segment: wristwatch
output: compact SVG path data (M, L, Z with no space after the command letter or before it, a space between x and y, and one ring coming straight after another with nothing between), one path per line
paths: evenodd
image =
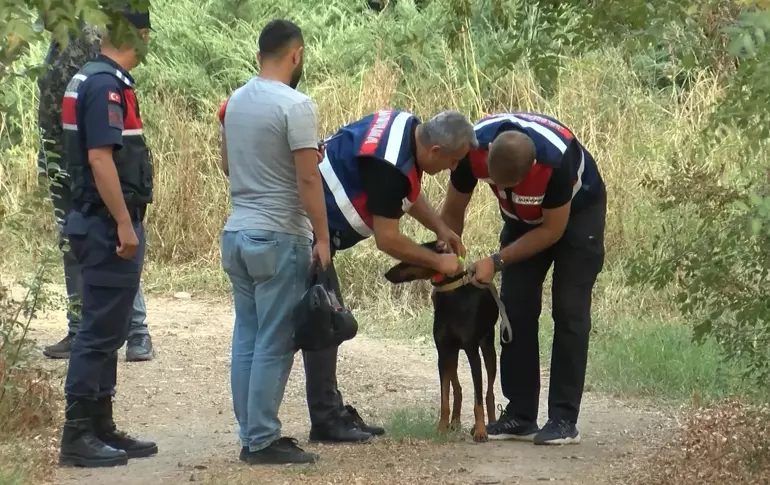
M504 263L502 259L499 254L500 253L495 253L490 256L494 264L495 272L500 272L502 271L504 267Z

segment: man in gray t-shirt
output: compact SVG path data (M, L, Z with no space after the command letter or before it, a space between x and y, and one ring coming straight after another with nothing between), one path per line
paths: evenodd
M222 168L230 178L232 210L223 231L221 245L223 267L232 282L235 312L232 348L231 383L235 415L240 427L241 460L253 464L309 463L317 460L317 455L303 451L292 438L282 437L278 412L293 361L293 309L305 292L307 275L314 260L325 270L330 261L329 236L322 182L317 166L317 112L313 101L295 90L302 73L304 43L300 28L286 20L273 20L265 26L259 37L260 74L236 90L218 111L222 127ZM312 246L314 233L317 243Z

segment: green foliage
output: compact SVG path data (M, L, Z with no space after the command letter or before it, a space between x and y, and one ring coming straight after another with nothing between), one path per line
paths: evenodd
M722 346L728 359L749 363L747 374L766 387L770 373L770 169L767 150L770 120L766 107L770 94L770 47L765 39L770 30L770 12L765 10L743 12L735 24L725 29L730 37L730 52L739 59L738 68L730 78L725 97L713 114L708 129L704 133L700 151L688 154L683 153L672 163L667 178L648 181L659 199L658 206L663 215L676 214L662 225L661 231L650 250L630 261L631 283L650 283L660 290L670 285L675 288L675 298L682 312L693 320L695 340L700 341L713 336ZM725 178L725 166L710 166L702 161L707 153L721 148L737 131L743 135L741 150L731 154L739 160L740 173Z
M33 343L29 338L29 332L32 322L41 313L61 308L61 298L49 289L52 266L61 261L61 254L57 246L42 246L34 249L30 255L37 271L28 279L10 283L0 280L0 426L1 434L16 435L22 432L46 427L52 423L55 403L49 371L43 370L36 362ZM30 214L37 214L49 208L50 200L38 193L20 213L7 217L3 220L8 236L24 238L27 231L23 224Z
M116 25L114 37L119 40L131 37L131 31L127 22L118 12L122 2L115 0L0 0L0 83L5 84L8 78L20 76L34 79L40 74L42 65L25 66L21 69L14 69L15 64L29 53L30 46L49 39L66 47L71 35L80 35L79 21L83 20L87 23L103 27L108 24ZM16 101L8 90L4 89L0 93L0 113L8 113ZM149 0L128 0L129 5L141 11L147 11Z
M713 337L705 338L700 345L693 345L689 329L678 322L662 322L628 318L615 322L605 331L593 336L590 351L587 382L593 390L615 394L667 399L686 402L694 398L700 400L696 404L708 403L731 396L746 398L767 399L770 395L770 389L757 389L742 379L741 373L745 370L744 361L724 363L722 349Z
M752 154L759 154L767 145L767 141L770 137L770 113L766 108L767 101L770 97L770 41L770 9L764 10L747 11L741 14L735 24L726 28L725 32L730 36L729 52L739 58L737 71L728 85L725 98L714 118L714 126L722 128L736 128L742 131L750 142L748 148Z
M413 440L421 440L443 442L459 440L469 435L461 429L454 429L444 434L439 433L437 429L438 417L438 410L434 408L420 407L414 408L405 408L392 411L387 418L385 425L388 430L388 438L396 441Z

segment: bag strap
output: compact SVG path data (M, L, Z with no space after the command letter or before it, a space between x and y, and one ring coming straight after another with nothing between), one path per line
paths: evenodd
M314 285L319 284L328 289L330 284L330 278L327 271L322 269L318 263L314 263L311 269L311 271L308 284L308 288Z

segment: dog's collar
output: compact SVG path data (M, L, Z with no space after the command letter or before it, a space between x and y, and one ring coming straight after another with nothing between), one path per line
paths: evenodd
M459 279L452 281L448 283L442 284L440 282L432 281L432 284L435 291L440 292L446 292L454 290L460 287L471 283L472 278L470 274L466 273Z

